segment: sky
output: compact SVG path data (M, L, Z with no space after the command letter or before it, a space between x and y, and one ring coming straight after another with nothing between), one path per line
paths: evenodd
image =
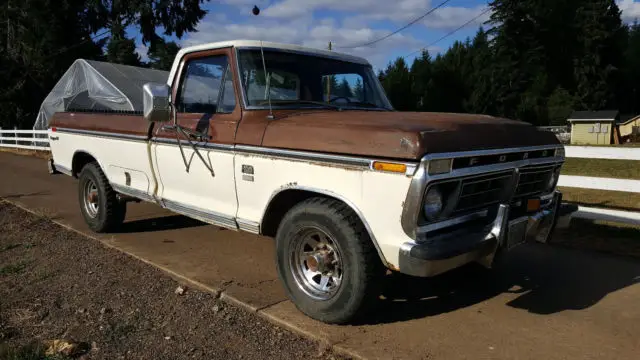
M407 56L406 60L411 63L414 57L420 54L420 50L426 48L433 54L447 50L454 41L471 38L489 17L490 13L479 16L486 8L488 0L449 0L445 5L403 31L373 45L353 48L340 48L362 44L382 37L405 25L446 0L212 0L203 4L208 13L197 26L197 32L185 34L182 38L167 37L183 47L211 42L240 39L272 41L296 44L316 48L326 49L331 40L334 50L364 57L377 69L382 68L399 56ZM618 0L624 22L632 22L640 17L640 0ZM137 36L137 52L146 60L146 49ZM464 28L441 40L446 35L478 15L479 17ZM255 4L262 10L258 16L254 16L251 10Z

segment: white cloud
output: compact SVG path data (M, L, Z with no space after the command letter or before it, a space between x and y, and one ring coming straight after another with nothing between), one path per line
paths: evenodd
M252 22L237 23L227 22L220 22L208 16L198 25L198 32L188 34L181 42L181 46L186 46L218 41L238 39L247 39L279 42L296 44L319 49L326 49L330 40L334 44L362 43L383 36L388 33L386 30L374 29L364 26L358 27L339 25L332 19L325 19L315 20L310 14L290 20L266 18L252 18ZM396 34L379 46L344 50L339 48L334 50L364 57L370 61L375 67L386 65L389 53L395 50L402 52L407 52L420 47L422 42L412 37L401 34Z
M135 51L140 57L143 62L147 62L149 60L148 55L148 47L141 43L137 44Z
M636 20L640 20L640 3L633 0L622 0L617 3L622 12L622 17L623 21L628 22L632 22Z

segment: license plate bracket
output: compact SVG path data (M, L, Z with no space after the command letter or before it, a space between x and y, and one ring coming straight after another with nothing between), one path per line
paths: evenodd
M526 235L527 231L528 219L526 218L521 218L509 222L507 231L507 235L505 241L504 246L506 250L510 250L526 241Z

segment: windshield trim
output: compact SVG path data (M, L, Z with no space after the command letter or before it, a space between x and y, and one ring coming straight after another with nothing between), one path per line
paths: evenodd
M344 106L337 105L343 110L383 111L395 111L373 69L370 63L363 63L356 61L347 61L341 56L332 57L306 51L289 49L282 49L270 47L264 47L263 50L279 52L292 53L317 57L325 58L358 64L371 69L372 75L375 79L374 84L382 100L389 107L363 107L349 106L345 103ZM249 105L246 92L243 84L241 80L241 69L239 65L239 54L240 50L259 50L261 47L251 46L242 46L238 47L234 47L234 53L236 72L237 76L236 80L240 88L241 101L242 107L246 110L268 110L270 106L265 106ZM272 105L272 109L326 109L329 107L319 106L300 107L300 105Z

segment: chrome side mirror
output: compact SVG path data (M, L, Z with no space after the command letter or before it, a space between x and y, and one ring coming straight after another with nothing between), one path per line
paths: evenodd
M168 85L159 83L145 83L143 87L143 109L144 119L150 122L167 122L171 121L170 87Z

